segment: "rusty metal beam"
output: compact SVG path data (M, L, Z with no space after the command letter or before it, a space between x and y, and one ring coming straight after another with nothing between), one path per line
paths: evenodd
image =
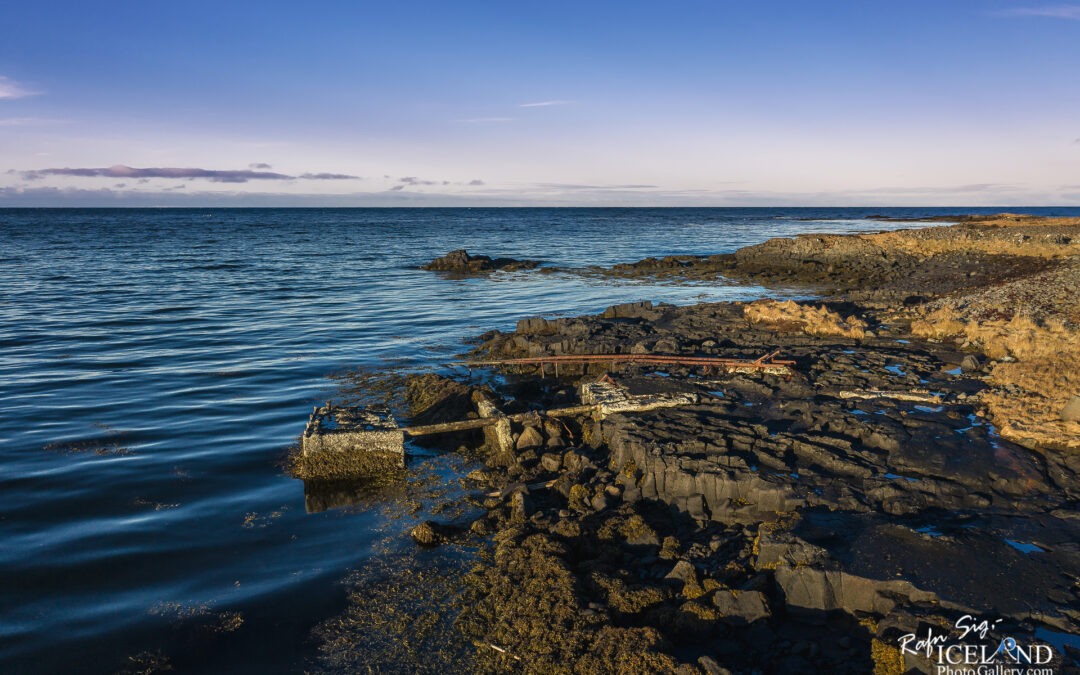
M595 354L527 357L511 359L455 362L450 364L468 367L477 367L507 365L537 365L543 370L546 364L555 364L556 370L560 363L586 364L595 363L638 363L664 365L679 365L722 369L726 370L755 369L790 373L795 362L790 360L781 360L774 358L779 354L778 350L762 356L755 360L654 354Z

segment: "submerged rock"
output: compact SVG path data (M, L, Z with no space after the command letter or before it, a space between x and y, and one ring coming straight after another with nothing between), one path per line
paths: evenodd
M432 521L424 521L411 529L409 533L414 542L418 545L428 547L434 547L444 542L443 536L439 533L437 524Z
M452 524L440 523L430 520L426 520L412 528L409 532L410 538L418 545L422 547L433 547L438 546L458 538L463 535L463 528Z

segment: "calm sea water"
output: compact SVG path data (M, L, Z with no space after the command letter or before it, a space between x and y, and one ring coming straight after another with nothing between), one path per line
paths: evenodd
M241 612L245 627L198 669L237 672L300 672L313 647L308 637L313 624L341 610L344 592L339 582L350 569L362 568L378 538L403 527L375 503L307 514L303 486L278 468L283 451L300 434L311 406L334 391L326 375L352 366L428 365L464 349L463 339L531 315L594 312L611 304L646 299L678 303L758 297L763 289L719 284L688 286L601 282L557 274L497 274L487 278L449 279L415 267L456 247L490 255L540 259L559 265L611 264L652 255L725 252L772 237L810 231L844 232L888 226L863 219L873 214L907 216L953 213L959 209L139 209L135 210L0 210L0 672L114 672L133 654L175 642L177 619L205 609ZM1080 216L1080 209L1012 209L1018 211ZM413 464L448 460L418 453Z

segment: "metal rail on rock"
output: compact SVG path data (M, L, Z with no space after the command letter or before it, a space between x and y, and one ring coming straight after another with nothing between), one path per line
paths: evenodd
M741 359L653 354L594 354L526 357L510 359L454 362L450 364L472 368L477 367L509 365L539 365L542 371L547 364L553 364L557 370L559 364L624 363L639 363L665 365L681 365L728 371L753 370L790 375L795 361L775 359L780 352L778 350L753 360Z

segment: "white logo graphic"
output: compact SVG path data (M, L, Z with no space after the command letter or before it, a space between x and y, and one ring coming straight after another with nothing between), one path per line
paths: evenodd
M935 634L931 626L923 637L912 633L901 636L899 642L901 653L921 656L937 663L935 675L1053 675L1053 668L1048 665L1054 657L1052 648L1044 644L1021 643L1011 636L1004 636L999 639L990 636L992 631L1001 621L978 620L970 615L963 615L955 624L958 635L954 640L947 634ZM980 642L964 641L969 638Z

